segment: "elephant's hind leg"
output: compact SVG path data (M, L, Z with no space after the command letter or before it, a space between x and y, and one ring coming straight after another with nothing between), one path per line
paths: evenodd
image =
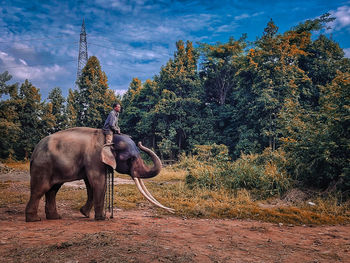
M56 184L52 186L50 190L45 193L46 200L45 207L46 218L49 219L61 219L61 216L58 214L56 204L56 195L58 191L62 185L62 183L60 184Z
M25 210L26 222L31 222L40 221L41 219L38 215L38 209L40 200L44 193L49 190L49 186L41 185L38 186L37 182L32 181L31 184L31 190L30 199L27 205Z

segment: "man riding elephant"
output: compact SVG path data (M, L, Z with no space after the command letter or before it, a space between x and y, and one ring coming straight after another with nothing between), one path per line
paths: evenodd
M113 109L109 114L104 124L103 128L103 132L105 136L105 143L107 144L112 144L113 134L120 134L120 129L118 125L119 115L121 109L121 105L118 103L114 103L113 105Z

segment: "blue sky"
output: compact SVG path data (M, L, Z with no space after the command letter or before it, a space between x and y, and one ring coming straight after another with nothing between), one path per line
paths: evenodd
M227 42L230 36L237 39L244 33L248 33L248 40L253 41L262 35L263 30L271 18L279 28L280 34L303 21L316 18L325 13L329 12L336 18L327 34L343 48L347 57L350 57L350 0L340 0L301 0L286 1L278 0L252 0L248 1L236 0L207 1L167 0L154 1L140 0L108 0L74 1L47 0L39 1L0 0L0 73L7 70L14 77L10 83L17 82L22 83L28 78L40 91L44 99L53 87L60 87L66 97L69 89L74 87L77 71L77 61L79 46L79 36L83 18L85 19L89 57L93 55L99 59L103 71L107 74L109 87L117 92L125 92L134 76L144 81L153 78L173 55L175 50L175 42L179 40L191 40L195 46L197 42L213 43L219 42Z

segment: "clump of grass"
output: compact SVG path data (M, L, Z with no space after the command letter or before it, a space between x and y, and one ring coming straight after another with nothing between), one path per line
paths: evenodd
M19 161L7 160L3 163L8 167L17 170L25 171L29 171L30 169L30 162L28 161Z
M28 201L29 193L29 184L27 183L11 182L0 182L0 207L7 207L11 205L18 204L24 204Z
M260 199L268 197L282 194L292 186L292 179L288 175L286 167L287 162L282 151L271 151L267 149L261 154L251 154L247 155L243 154L239 159L231 162L228 152L228 148L224 145L217 145L196 146L194 150L194 155L188 157L183 156L180 167L185 167L188 171L186 178L186 182L190 188L199 187L213 190L224 188L230 190L236 190L241 189L254 190L255 197Z
M173 166L162 167L160 174L153 178L148 180L148 181L159 182L168 182L183 181L187 175L187 171L186 170L181 168L177 165ZM115 176L125 179L132 179L129 175L121 174L115 172ZM152 162L147 164L148 166L152 166L153 164Z
M62 201L66 201L72 204L72 209L79 210L85 203L87 199L86 189L80 189L67 187L63 186L58 192L56 198L58 204Z
M121 209L131 209L136 208L137 204L143 201L143 199L137 189L135 185L123 184L125 185L118 185L114 188L115 190L115 194L114 205Z
M350 218L350 201L344 202L340 202L341 198L341 193L336 193L330 195L326 197L322 197L318 196L311 201L312 205L310 205L310 202L303 203L300 207L303 209L309 210L316 213L331 217L334 216L339 216L347 218Z
M155 177L151 179L152 181L157 182L168 182L184 181L186 177L187 173L187 171L183 169L179 169L176 167L168 166L170 167L163 168L158 176Z

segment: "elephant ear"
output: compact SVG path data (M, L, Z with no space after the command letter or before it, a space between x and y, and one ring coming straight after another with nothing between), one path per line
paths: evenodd
M116 169L116 161L114 156L112 152L112 147L110 146L105 146L102 148L101 155L102 162L110 166L114 169Z

